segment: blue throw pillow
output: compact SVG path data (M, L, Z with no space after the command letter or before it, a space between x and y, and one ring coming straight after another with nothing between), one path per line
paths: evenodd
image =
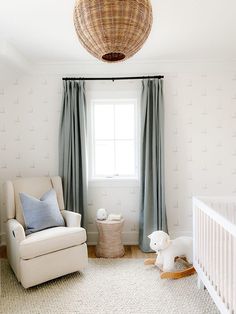
M34 233L35 232L49 228L61 226L65 226L65 223L61 213L58 205L57 198L55 190L51 189L51 190L45 193L40 199L40 200L32 196L30 196L25 193L20 193L20 199L21 201L26 228L26 234Z

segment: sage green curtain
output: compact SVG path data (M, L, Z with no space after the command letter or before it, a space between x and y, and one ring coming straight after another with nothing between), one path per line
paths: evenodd
M149 244L150 242L148 235L157 230L162 230L167 232L167 225L165 201L164 165L164 115L163 92L163 79L151 79L142 81L141 119L141 175L140 208L140 217L139 240L139 244L142 251L147 252L151 251Z
M63 81L63 95L62 110L60 126L59 149L59 173L62 178L65 204L66 209L82 214L82 224L83 226L85 209L87 205L87 164L86 160L87 155L86 150L86 108L85 85L84 81Z

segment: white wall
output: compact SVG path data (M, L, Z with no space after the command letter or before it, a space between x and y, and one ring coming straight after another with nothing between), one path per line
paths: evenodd
M171 64L155 67L150 63L147 67L139 68L132 67L132 73L154 73L161 72L165 74L166 144L166 196L168 219L170 233L174 236L191 232L191 195L203 195L236 194L236 71L229 68L213 70L211 68L198 70L197 66L185 67L184 71ZM1 83L0 91L0 185L5 180L16 176L49 175L57 174L58 164L57 148L58 144L58 129L61 104L61 76L70 71L55 71L51 69L40 71L36 74L12 79L8 85ZM138 187L132 185L127 187L111 186L90 187L88 206L88 226L89 238L91 242L96 241L96 227L94 223L95 212L97 207L105 206L115 212L120 212L126 217L125 234L125 243L133 243L137 241L138 221ZM130 74L129 68L125 71L124 66L120 72ZM90 76L93 70L95 75L99 73L97 69L90 69Z

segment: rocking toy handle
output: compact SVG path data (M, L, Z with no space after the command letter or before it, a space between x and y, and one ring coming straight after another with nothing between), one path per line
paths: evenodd
M161 279L178 279L188 276L193 275L195 272L195 270L193 266L192 267L185 269L181 271L171 272L162 272L160 276Z

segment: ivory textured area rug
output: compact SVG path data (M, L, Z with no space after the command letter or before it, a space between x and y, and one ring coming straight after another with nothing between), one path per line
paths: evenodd
M146 314L153 313L169 314L173 313L177 314L210 313L218 313L207 291L198 290L196 284L196 276L186 278L174 281L160 279L158 270L150 266L143 266L143 259L117 259L113 260L97 259L89 259L89 266L82 274L76 273L63 277L25 291L15 278L7 262L2 260L1 265L1 286L0 313L8 314L21 313L27 314L42 313L61 313L65 314L70 313L92 314L109 313L119 313Z

